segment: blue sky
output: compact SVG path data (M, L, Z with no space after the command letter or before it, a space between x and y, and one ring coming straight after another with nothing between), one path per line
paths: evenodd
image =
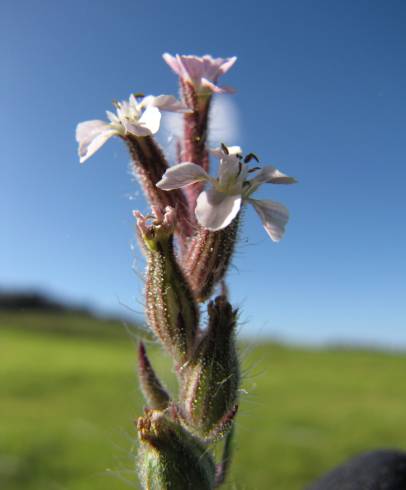
M3 0L0 9L0 44L2 63L0 94L3 116L0 120L1 156L0 179L0 287L37 287L69 300L84 302L102 310L142 313L142 259L134 248L132 208L147 211L138 186L129 175L127 152L119 140L112 140L83 166L78 163L74 131L78 121L103 117L113 99L124 99L132 92L177 93L177 80L161 58L162 52L224 56L238 55L238 62L223 80L238 89L233 98L239 113L240 139L231 142L259 155L263 163L270 163L300 180L297 186L264 189L260 195L284 202L292 214L285 238L278 245L270 242L253 212L248 209L230 278L233 302L242 307L242 333L256 337L271 335L299 342L350 341L406 346L406 230L405 226L406 130L406 4L402 1L312 1L204 2L161 2L118 0L15 2Z

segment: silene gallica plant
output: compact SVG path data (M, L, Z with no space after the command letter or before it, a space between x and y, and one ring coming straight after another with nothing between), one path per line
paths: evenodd
M114 102L115 112L107 112L107 121L91 120L78 124L76 132L81 163L86 161L113 136L121 138L128 147L133 167L152 212L145 216L138 211L134 212L137 236L146 258L145 289L145 305L147 322L154 335L171 358L179 386L178 394L169 393L159 379L152 366L143 343L139 344L139 380L146 404L145 412L137 421L139 444L137 468L142 488L157 490L176 489L211 490L224 483L232 455L232 441L240 391L240 368L235 336L239 313L230 303L225 280L237 240L242 208L248 204L253 206L273 242L282 239L289 216L288 211L282 204L269 200L258 200L253 197L256 190L264 184L293 184L295 180L273 167L260 165L255 154L244 155L241 147L223 144L218 148L208 148L208 127L213 94L231 93L233 89L219 85L219 79L234 65L236 58L223 58L171 55L166 53L162 57L179 78L181 96L180 101L171 95L147 96L132 93L128 101ZM154 137L159 130L162 110L183 113L183 137L178 143L178 162L171 166ZM217 177L210 173L210 163L213 158L219 160ZM215 460L214 449L217 443L222 444L223 454L219 461ZM207 326L202 325L200 311L207 301Z

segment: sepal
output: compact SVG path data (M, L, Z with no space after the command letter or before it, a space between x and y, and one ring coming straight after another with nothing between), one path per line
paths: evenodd
M195 344L196 335L198 330L199 310L188 282L178 264L175 254L173 239L173 235L176 224L176 215L173 208L167 207L164 213L158 208L154 208L154 216L144 216L140 212L135 213L139 235L143 243L147 259L146 286L146 311L149 325L156 336L178 364L182 365L189 359Z
M169 206L176 209L178 221L177 232L182 240L192 234L193 230L192 221L195 218L190 216L187 199L181 188L168 193L156 187L156 183L161 179L163 175L169 167L169 165L161 149L151 136L138 137L128 134L123 138L127 144L131 156L134 171L143 189L145 195L151 206L159 207L163 209Z
M232 458L233 448L233 442L234 438L235 428L234 423L226 436L223 449L222 458L220 463L216 465L216 470L215 489L222 485L225 481L227 477L231 462Z
M211 231L199 226L195 235L190 241L187 249L183 257L182 264L183 269L195 296L198 302L203 302L209 298L217 284L224 279L229 267L234 251L238 236L240 213L230 225L225 228L218 231Z
M215 477L216 469L214 460L207 448L201 441L192 435L174 418L170 409L165 411L147 410L144 415L138 419L137 427L139 435L140 445L138 461L139 473L143 490L212 490L215 484Z
M224 296L219 296L213 301L208 304L209 324L196 348L193 357L184 371L182 382L181 402L187 423L200 437L209 440L220 439L230 428L237 409L238 390L240 379L239 361L235 345L235 338L236 312Z
M149 407L155 409L160 409L162 410L167 408L170 402L170 397L157 376L148 358L144 344L140 341L138 352L138 373L142 392Z

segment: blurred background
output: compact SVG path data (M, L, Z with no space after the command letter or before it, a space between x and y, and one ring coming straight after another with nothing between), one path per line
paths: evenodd
M248 209L229 281L232 301L242 309L241 354L244 365L243 393L230 489L300 489L319 474L357 452L376 447L406 447L404 376L406 372L406 231L405 227L406 129L406 4L400 0L321 1L196 2L119 0L21 1L2 0L0 5L1 99L0 138L0 353L1 364L0 487L9 490L65 490L138 488L133 466L137 438L132 421L143 409L135 375L135 346L143 320L143 260L135 245L132 209L148 210L131 172L125 147L118 139L111 140L84 165L79 165L74 134L77 122L104 118L114 99L123 100L132 92L177 94L177 79L162 60L162 52L237 57L239 61L221 81L236 88L237 94L216 99L211 135L213 143L241 144L245 152L255 151L263 164L271 164L299 180L298 186L262 189L259 195L283 202L292 213L285 238L278 244L271 243L253 212ZM168 360L151 344L152 358L169 385L173 385ZM177 122L167 117L158 136L170 155L170 136Z

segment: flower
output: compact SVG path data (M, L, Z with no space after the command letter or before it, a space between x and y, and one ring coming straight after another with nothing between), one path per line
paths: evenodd
M163 237L166 238L174 233L176 222L176 214L175 209L169 206L162 210L157 206L152 206L152 214L145 216L138 210L133 211L133 214L137 221L137 228L143 237L148 240L156 240Z
M129 96L129 101L115 102L116 114L106 111L109 122L98 120L92 120L83 122L78 124L76 130L76 139L79 144L79 151L80 163L84 163L89 158L105 143L113 136L120 136L125 137L128 133L138 137L142 137L155 134L159 129L161 117L161 110L176 112L191 112L188 108L174 97L169 95L151 96L143 97L139 102L134 94Z
M283 236L285 226L289 218L289 213L286 207L279 203L269 200L260 200L254 199L250 196L264 183L282 184L293 184L297 180L284 174L273 166L257 167L249 169L248 162L253 159L258 160L254 154L249 154L243 160L241 148L237 146L229 147L223 146L210 152L220 159L218 179L212 177L201 167L191 162L184 162L173 166L167 170L156 186L168 191L198 182L208 182L212 184L211 188L202 191L197 199L195 213L197 220L201 226L212 231L216 231L227 227L238 214L243 203L247 202L251 204L259 216L266 231L273 241L279 241ZM257 172L253 179L247 180L248 174Z
M163 58L176 74L185 82L193 85L198 92L229 93L234 91L229 87L219 87L217 84L219 77L224 74L233 66L238 57L225 58L214 58L208 54L201 57L190 55L179 55L173 56L168 53L164 53Z

